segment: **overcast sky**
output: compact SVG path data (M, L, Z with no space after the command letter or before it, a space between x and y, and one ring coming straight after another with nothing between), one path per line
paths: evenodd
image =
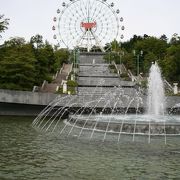
M134 34L139 35L147 34L153 36L159 37L163 34L166 34L169 39L174 33L178 33L180 36L180 0L113 0L120 10L121 15L124 17L124 24L126 28L124 32L125 40L130 39ZM0 44L12 37L18 36L23 37L28 41L33 35L39 34L43 36L44 40L47 39L50 43L54 43L52 28L53 22L52 20L55 15L56 17L56 11L61 5L63 1L61 0L0 0L0 14L4 14L6 18L10 18L10 23L9 28L6 32L2 34L3 38L0 40ZM111 2L110 0L106 1Z

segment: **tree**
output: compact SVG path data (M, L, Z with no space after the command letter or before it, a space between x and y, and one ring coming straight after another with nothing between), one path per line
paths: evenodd
M162 66L163 73L166 78L167 79L172 82L176 81L179 82L180 82L180 72L179 74L180 70L180 45L176 46L178 45L174 45L170 46L167 50L167 52L166 56L162 62L161 66Z
M70 55L68 50L66 49L59 49L58 51L57 49L54 53L55 57L55 66L56 68L60 68L61 67L63 63L68 63L68 60Z
M126 68L131 70L135 75L136 73L136 57L134 57L133 53L125 53L125 54L122 60L123 64L125 64Z
M53 47L50 45L48 41L45 41L45 44L43 50L44 48L44 52L47 59L48 68L48 72L50 73L54 73L56 69L55 66L55 56Z
M180 38L177 33L175 33L171 36L173 37L170 39L170 45L180 45Z
M1 33L8 29L9 21L8 23L9 19L8 18L4 18L4 15L0 15L0 33ZM0 39L2 37L0 34Z
M25 42L26 43L24 38L20 37L14 37L7 41L5 41L2 47L1 49L0 47L0 53L1 51L0 56L0 60L1 60L5 57L9 55L7 54L14 54L14 51L18 51L18 49L21 49L24 44L25 46Z
M132 51L135 47L134 47L136 43L141 41L144 39L140 36L134 35L133 38L132 37L129 41L125 42L122 43L122 47L126 49L127 52L131 53Z
M47 55L46 57L46 52L44 48L40 48L42 49L38 49L38 51L36 51L35 56L36 62L35 62L36 78L36 83L37 85L42 83L44 79L45 80L49 80L49 68L48 64L49 66Z
M36 77L36 82L34 82L38 85L40 84L45 80L51 81L52 80L51 76L53 76L50 74L55 72L55 60L53 47L48 43L48 41L43 42L43 37L40 35L38 34L30 38L30 44L31 44L33 48L36 61L35 63Z
M158 60L157 56L152 52L147 52L144 56L144 63L143 61L144 68L144 72L149 73L149 70L151 66L152 62L154 62Z
M148 37L151 37L146 34L144 34L143 37L145 39L150 38Z
M14 47L8 48L6 53L3 58L0 62L0 76L1 74L0 83L0 87L3 88L21 90L32 90L33 84L34 86L35 76L35 67L34 69L35 58L33 54L32 46L28 44L24 44L26 45L21 46L21 48L17 47Z
M138 52L139 51L143 50L144 54L151 52L156 56L157 56L158 59L163 59L165 57L167 46L168 48L168 44L163 40L159 39L155 37L149 37L149 38L139 41L137 41L136 45L135 43L135 48Z
M119 44L117 40L114 39L111 43L111 50L114 52L118 52L119 48Z
M38 34L36 35L32 37L31 36L30 42L34 47L38 49L42 47L43 45L43 36L42 36Z
M13 37L15 38L10 38L10 40L4 42L4 45L7 47L11 47L9 48L15 47L19 47L19 48L23 46L23 44L24 46L26 42L24 38L22 37Z
M160 36L160 40L162 40L166 42L167 42L168 39L166 35L164 34Z

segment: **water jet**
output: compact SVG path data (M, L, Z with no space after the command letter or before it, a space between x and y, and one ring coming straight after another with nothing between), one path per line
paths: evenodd
M163 138L165 143L167 142L167 136L180 136L180 116L170 115L166 112L166 99L164 89L163 80L161 76L161 72L157 62L156 62L151 65L148 81L147 97L143 95L141 90L133 89L129 90L120 86L113 86L113 88L106 88L106 92L104 86L107 86L107 80L103 80L100 77L99 83L96 79L97 86L93 87L91 94L85 94L69 95L63 99L64 107L60 107L62 100L58 99L37 116L32 125L37 129L60 136L70 137L85 138L91 140L102 139L100 140L105 141L109 138L119 142L125 136L131 137L133 142L140 137L147 137L147 142L151 142L152 137L158 137ZM62 120L64 114L69 113L69 117L64 120ZM97 75L98 71L95 66L91 70L95 69ZM130 109L133 109L133 114L131 113ZM50 117L46 116L51 113ZM105 69L104 72L108 73ZM106 69L106 66L102 67ZM142 111L142 106L144 110Z

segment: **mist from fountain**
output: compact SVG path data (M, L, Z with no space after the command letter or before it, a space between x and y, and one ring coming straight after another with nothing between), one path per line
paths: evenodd
M156 61L155 63L153 63L150 69L150 72L148 80L148 90L147 105L148 109L147 110L148 115L164 115L166 106L165 105L165 97L164 86L163 81L161 75L161 71Z

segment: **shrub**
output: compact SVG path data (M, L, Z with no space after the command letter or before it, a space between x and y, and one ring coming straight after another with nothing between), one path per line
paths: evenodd
M69 80L67 82L67 86L70 87L77 87L78 85L79 84L75 81Z
M122 73L121 75L120 73L121 78L129 78L128 74L126 73Z
M114 65L110 64L109 67L111 69L116 69Z
M45 80L49 82L47 83L51 83L53 78L51 77L53 76L46 76Z
M147 88L148 81L146 80L140 82L140 86L143 88Z

